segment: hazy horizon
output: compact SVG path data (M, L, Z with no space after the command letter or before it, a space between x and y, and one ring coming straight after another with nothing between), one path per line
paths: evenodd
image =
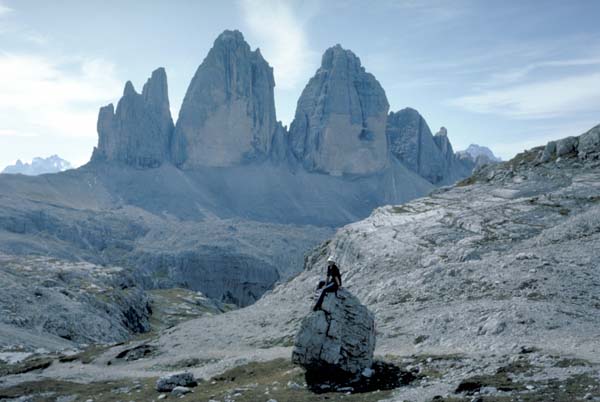
M498 4L464 0L449 5L443 1L380 1L365 7L361 1L263 1L245 0L207 3L190 1L116 2L92 2L64 1L59 4L27 0L0 0L0 73L5 77L0 84L0 168L20 160L28 163L33 157L57 154L77 166L87 162L97 141L96 122L99 106L118 101L126 81L131 80L138 91L154 69L163 66L167 71L171 108L174 120L190 80L220 32L226 29L240 29L253 50L258 47L274 69L277 118L287 125L291 123L299 94L319 66L321 54L336 42L358 54L365 68L377 78L387 93L391 112L410 106L423 114L433 132L444 125L456 151L474 143L487 146L504 159L552 139L579 134L600 122L595 113L600 105L600 29L593 21L600 11L600 3L588 1L560 2L509 1Z

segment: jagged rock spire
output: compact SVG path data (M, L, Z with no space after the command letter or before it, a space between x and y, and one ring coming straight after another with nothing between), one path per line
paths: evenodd
M169 158L169 144L173 129L173 122L170 113L166 73L163 67L155 70L144 86L141 94L137 93L132 83L128 81L125 85L122 98L118 101L116 112L112 104L102 107L99 112L97 127L99 137L98 146L94 149L93 160L106 160L122 162L132 166L141 167L157 167Z

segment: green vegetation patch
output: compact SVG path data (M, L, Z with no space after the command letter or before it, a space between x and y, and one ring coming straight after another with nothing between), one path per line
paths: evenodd
M234 368L207 381L201 381L197 387L193 388L193 392L180 399L168 394L165 400L176 400L206 402L211 399L222 401L228 398L240 402L263 402L272 399L282 402L342 401L351 402L369 402L390 397L392 391L379 391L351 394L340 392L332 392L316 394L305 387L304 371L286 359L277 359L266 362L255 362ZM32 396L34 402L55 402L59 396L75 396L75 402L91 399L95 402L134 401L138 402L157 401L160 394L154 389L156 378L146 378L146 379L103 382L84 384L52 380L24 383L17 386L0 390L0 400L25 396Z

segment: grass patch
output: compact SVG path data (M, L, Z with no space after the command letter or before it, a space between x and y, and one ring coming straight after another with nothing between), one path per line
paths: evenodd
M201 382L193 389L193 393L185 396L184 401L205 402L211 399L223 401L229 398L239 402L263 402L272 399L282 402L340 401L353 402L369 402L390 397L392 391L379 391L351 394L335 392L316 394L305 388L304 371L285 359L277 359L272 361L251 363L234 368L208 381ZM137 380L129 380L81 384L63 381L43 381L26 383L0 390L0 400L28 395L34 396L36 402L54 402L58 397L77 395L76 401L85 401L92 398L94 402L135 401L149 401L156 400L160 394L154 388L156 377ZM181 400L168 394L166 400Z

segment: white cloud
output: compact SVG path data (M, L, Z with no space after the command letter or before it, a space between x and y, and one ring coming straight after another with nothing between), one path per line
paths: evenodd
M501 115L514 118L544 118L566 116L576 112L597 111L600 107L600 73L589 73L581 75L576 75L533 83L529 83L484 91L474 95L463 96L449 101L451 105L459 107L471 112Z
M525 66L493 74L489 83L492 85L498 85L514 83L525 79L537 70L545 68L581 67L582 66L595 66L600 65L600 58L596 57L590 58L583 58L560 60L556 60L537 62L531 63Z
M240 0L241 7L244 21L248 28L251 36L255 37L260 44L261 51L268 62L273 66L276 84L278 88L286 90L295 89L305 84L314 67L318 54L309 47L307 35L304 26L308 17L298 12L290 2L281 0ZM304 11L310 11L311 7L306 7Z
M6 77L0 81L0 132L5 135L22 136L95 137L97 111L99 106L112 100L120 91L120 83L116 78L114 65L106 61L98 59L74 59L58 62L41 56L26 54L12 54L0 53L0 76Z
M13 9L4 5L1 1L0 3L0 17L13 11Z

